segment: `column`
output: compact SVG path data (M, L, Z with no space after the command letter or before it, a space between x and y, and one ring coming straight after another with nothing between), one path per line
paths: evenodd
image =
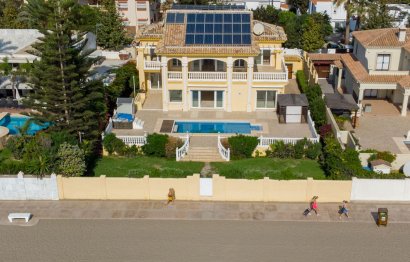
M161 65L162 83L162 97L163 111L168 111L168 93L167 86L168 76L167 61L167 57L163 56L162 58L161 56Z
M338 76L336 89L341 89L341 85L342 77L343 70L342 68L338 68Z
M407 111L408 103L409 95L408 93L404 93L403 102L401 112L401 116L405 116L407 115Z
M276 57L275 65L275 69L280 70L284 70L284 68L282 68L282 64L281 61L282 57L281 52L283 51L279 50L275 50L274 53L275 51L275 59Z
M358 102L359 109L358 112L360 116L362 112L362 102L364 95L364 89L360 89L360 88L359 86Z
M247 112L251 112L252 110L251 104L252 94L252 89L253 73L254 61L254 57L248 57L247 66L247 84L248 88L247 107Z
M233 66L233 59L232 57L228 57L227 62L227 88L228 86L227 95L227 111L230 112L232 111L232 84Z
M144 64L145 60L144 59L144 53L145 47L138 47L137 52L137 66L139 78L139 88L146 91L147 89L145 77Z
M188 111L188 101L189 99L187 83L188 85L188 58L186 57L182 57L182 71L183 89L182 95L183 107L183 111Z

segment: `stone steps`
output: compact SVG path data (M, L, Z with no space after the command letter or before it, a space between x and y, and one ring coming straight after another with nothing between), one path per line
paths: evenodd
M225 161L220 155L217 148L213 147L190 147L188 152L186 156L181 160L184 161L188 161L207 162L220 162Z

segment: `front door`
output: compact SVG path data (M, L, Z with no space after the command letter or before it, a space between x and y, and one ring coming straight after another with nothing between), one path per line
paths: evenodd
M288 79L292 79L293 65L294 64L286 64L286 65L288 72Z

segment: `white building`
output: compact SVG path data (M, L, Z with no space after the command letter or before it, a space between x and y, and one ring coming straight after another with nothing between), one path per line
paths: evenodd
M250 10L254 10L259 7L263 7L272 6L277 9L284 10L288 10L288 6L286 2L286 0L231 0L225 2L227 3L239 5L245 5L246 9Z
M395 27L406 26L408 22L408 19L410 15L410 5L404 4L388 4L389 13L394 19L393 27L394 26Z
M308 13L311 14L319 12L321 13L325 13L329 15L331 24L334 29L341 27L345 27L346 23L346 10L344 6L344 5L337 6L333 0L310 0L309 3ZM352 27L352 22L351 24L351 29Z
M159 20L160 1L156 0L152 1L146 0L116 0L117 9L122 17L124 24L126 28L130 33L135 34L141 26L148 25Z

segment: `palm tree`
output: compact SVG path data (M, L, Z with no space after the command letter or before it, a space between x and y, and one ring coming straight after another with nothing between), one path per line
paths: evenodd
M350 20L353 14L357 15L357 20L355 28L356 30L360 30L360 26L361 16L365 15L369 4L369 0L334 0L334 4L335 3L337 7L344 5L346 10L346 17L345 38L345 44L349 44L350 32Z

